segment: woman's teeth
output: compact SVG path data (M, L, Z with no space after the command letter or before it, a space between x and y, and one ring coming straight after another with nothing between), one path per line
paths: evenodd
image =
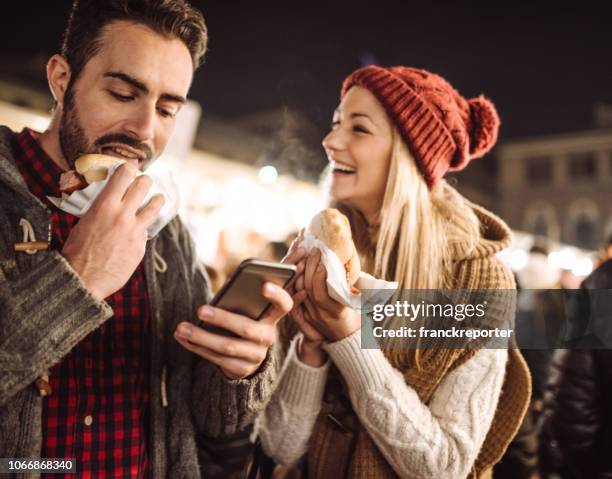
M333 166L333 171L335 172L350 173L355 173L356 169L347 165L342 164L338 163L334 163Z

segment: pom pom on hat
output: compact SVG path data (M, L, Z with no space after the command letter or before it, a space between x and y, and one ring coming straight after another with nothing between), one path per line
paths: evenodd
M490 151L497 141L500 123L498 114L492 102L482 95L469 101L472 127L470 145L470 153L471 159L480 158Z

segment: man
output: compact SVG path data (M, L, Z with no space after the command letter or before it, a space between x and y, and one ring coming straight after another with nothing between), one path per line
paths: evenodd
M599 253L603 262L581 283L582 292L576 314L583 315L576 334L571 335L573 349L562 349L555 351L546 392L540 426L540 454L543 477L584 478L612 478L612 457L609 452L612 448L612 354L610 347L610 323L612 307L612 235Z
M206 47L207 33L202 14L180 0L118 0L106 2L75 0L66 31L61 55L53 55L47 65L48 84L56 102L49 128L41 134L26 129L18 133L0 128L0 458L75 458L80 477L196 477L200 475L197 452L202 439L232 434L250 424L268 397L275 374L275 355L269 352L275 337L275 323L292 307L290 294L271 284L264 285L263 293L274 306L260 322L204 305L211 299L207 277L197 263L191 239L179 219L175 219L155 238L146 242L146 228L157 218L164 199L156 196L144 209L137 211L152 183L147 176L133 177L156 159L164 149ZM59 177L81 154L96 152L126 159L92 207L80 220L51 206L45 196L59 196ZM228 329L237 337L216 335L200 327L207 324Z
M607 240L599 249L597 258L595 264L595 269L612 259L612 233L607 238Z

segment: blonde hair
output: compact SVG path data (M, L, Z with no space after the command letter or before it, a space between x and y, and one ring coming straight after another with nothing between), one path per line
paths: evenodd
M480 235L478 219L463 197L443 179L430 191L418 168L416 162L396 128L394 128L391 158L386 188L380 213L378 225L367 225L364 217L357 211L344 204L336 204L349 218L358 250L363 259L364 269L377 277L398 282L401 289L432 289L453 287L453 244L457 242L469 251L475 247Z

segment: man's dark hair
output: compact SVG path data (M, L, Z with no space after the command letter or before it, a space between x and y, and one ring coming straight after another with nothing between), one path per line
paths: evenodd
M153 31L170 39L176 38L184 42L190 53L195 70L200 64L207 47L207 29L201 12L182 0L75 0L70 15L64 35L61 53L71 67L71 81L76 80L87 62L100 50L102 29L112 21L125 20L145 25Z

